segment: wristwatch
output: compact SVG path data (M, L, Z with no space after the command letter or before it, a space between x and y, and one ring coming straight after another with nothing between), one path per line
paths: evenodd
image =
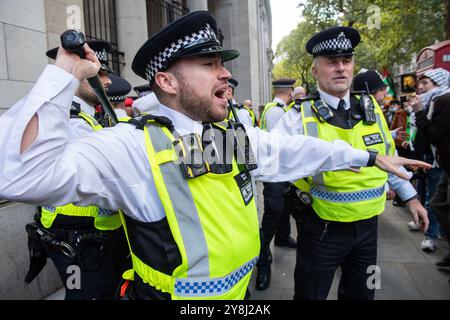
M367 165L369 167L371 167L375 165L376 158L378 153L378 151L374 149L367 149L367 151L369 154L369 159Z

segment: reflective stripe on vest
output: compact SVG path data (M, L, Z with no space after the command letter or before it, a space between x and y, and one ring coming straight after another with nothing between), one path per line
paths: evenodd
M68 204L60 207L44 206L41 209L41 222L44 227L49 228L51 227L58 214L66 216L81 217L90 217L94 218L94 225L96 229L105 231L106 230L114 230L122 226L118 212L114 212L109 210L93 206L83 207L76 206L72 204ZM94 131L98 131L102 129L102 126L98 123L96 119L84 111L80 111L78 115L90 125Z
M145 264L136 254L140 250L134 250L129 239L133 226L128 224L122 219L130 248L134 270L144 281L157 289L171 294L172 299L190 299L194 298L211 299L240 299L244 297L251 273L259 254L259 225L254 199L246 207L234 178L237 173L237 165L233 163L233 172L221 175L210 173L193 179L187 180L183 177L173 145L174 138L167 128L152 122L144 130L146 148L157 192L163 206L171 232L181 254L182 262L171 275L165 274ZM145 251L146 244L133 241L133 246L138 246Z
M94 117L83 111L79 111L79 116L85 120L93 129L94 131L98 131L102 129L102 127Z
M313 207L318 215L325 220L340 221L346 222L367 219L382 212L384 208L384 193L387 174L375 167L361 169L361 173L353 173L349 171L338 171L321 173L306 180L302 179L294 183L298 188L309 192L313 198ZM374 100L377 124L371 125L366 125L361 121L351 129L344 129L336 127L328 123L321 123L316 117L312 110L311 106L314 101L304 101L301 108L303 129L305 135L331 141L338 139L346 141L356 148L364 150L368 148L376 149L382 154L391 154L395 151L392 147L393 143L391 136L384 134L390 131L381 116L381 110ZM373 145L367 146L364 138L368 135L374 135L384 141L374 141Z

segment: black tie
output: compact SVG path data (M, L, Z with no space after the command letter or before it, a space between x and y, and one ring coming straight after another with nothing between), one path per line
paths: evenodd
M342 113L343 114L345 110L345 104L346 104L344 99L340 99L337 107L337 111Z
M344 99L340 99L337 108L338 113L342 114L344 117L346 121L347 128L350 129L352 128L352 124L351 117L349 110L345 110L345 107L346 103Z

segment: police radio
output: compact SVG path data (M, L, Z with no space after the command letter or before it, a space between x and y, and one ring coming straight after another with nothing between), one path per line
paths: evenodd
M197 134L192 133L192 134L185 135L180 137L174 141L174 146L179 158L180 162L180 166L182 170L183 176L187 179L192 179L210 172L210 167L208 163L204 160L203 155L203 148L200 136Z
M366 83L365 81L367 94L363 93L361 95L360 99L360 103L363 113L363 123L367 125L372 125L377 122L376 121L375 107L372 99L370 96L370 94L367 82Z
M228 100L228 105L233 115L235 122L231 120L228 122L227 135L230 129L231 130L236 144L235 147L235 151L237 163L240 172L245 171L249 172L258 168L257 162L252 150L244 125L240 122L236 113L233 105L231 101L232 100Z
M314 102L311 107L316 116L320 122L325 122L332 118L334 114L331 109L324 101L320 99Z

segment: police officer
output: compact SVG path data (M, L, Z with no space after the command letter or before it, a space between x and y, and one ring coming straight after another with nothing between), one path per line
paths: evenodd
M328 142L300 135L289 137L272 134L244 125L247 137L236 131L240 126L230 121L223 123L227 115L227 101L224 95L231 75L223 66L223 62L237 58L239 51L223 49L216 37L216 20L207 11L196 11L173 22L143 44L131 64L134 72L148 81L160 102L154 115L141 116L98 133L67 142L67 111L79 81L97 74L100 65L92 50L85 45L86 59L82 60L61 48L54 66L47 66L29 95L21 100L0 118L0 144L6 148L0 155L0 198L60 205L71 201L79 205L93 204L114 211L122 209L124 225L131 251L133 270L123 274L131 282L122 288L129 299L243 299L259 252L259 233L257 212L251 189L251 175L266 181L299 178L327 170L339 170L368 165L369 152L355 149L343 142ZM375 165L405 177L396 166L405 164L429 165L397 157L375 156ZM230 136L235 143L222 153L216 152L218 157L225 159L230 155L230 161L216 162L217 166L209 166L208 157ZM201 141L202 133L213 129L216 139ZM280 153L284 158L274 169ZM242 142L242 137L253 144ZM235 149L241 158L234 156ZM302 156L312 153L314 157Z
M234 96L235 90L239 83L236 79L230 78L228 81L229 86L227 90L227 99L231 101L235 110L238 119L241 123L246 124L252 126L256 126L256 118L254 113L252 109L240 103L237 103ZM229 113L228 119L234 119L231 109Z
M297 180L294 184L304 206L297 214L298 239L297 260L295 271L295 292L294 299L326 299L336 270L340 265L342 272L338 293L338 299L374 299L374 288L367 285L368 277L373 274L370 268L376 265L377 247L377 218L385 209L385 184L388 178L387 174L375 168L364 168L359 174L349 171L330 172L314 174L310 178ZM394 154L395 147L380 108L373 97L350 93L349 89L352 81L354 61L353 59L354 49L360 41L360 35L355 29L347 27L333 27L314 35L306 44L306 49L314 58L312 73L317 82L318 93L304 98L301 104L294 107L282 118L276 128L290 134L303 134L330 141L338 139L351 143L353 147L370 152L372 160L377 154ZM421 221L423 229L427 227L428 223L427 213L418 200L416 191L409 182L389 177L389 181L394 190L408 203L408 207L415 221Z
M120 108L123 103L125 100L128 94L131 90L131 84L126 80L116 75L112 74L109 75L109 76L111 80L111 85L107 88L106 92L108 96L110 101L113 105L116 108Z
M264 199L264 211L261 224L261 253L257 265L256 290L266 290L270 286L272 257L270 249L270 244L275 234L275 245L291 248L296 248L297 243L290 235L290 216L288 212L284 210L284 203L283 192L288 186L288 182L280 182L276 183L264 183L263 195ZM260 124L261 128L270 131L274 128L279 119L284 115L291 100L295 79L283 78L272 82L275 92L274 100L266 105L262 114Z
M117 287L121 278L121 274L130 266L126 259L129 253L118 212L92 206L88 207L79 207L69 204L64 206L48 206L38 207L37 219L40 226L55 236L57 241L62 241L68 244L69 250L61 250L61 247L45 243L45 249L47 256L51 258L55 265L66 289L65 300L92 299L113 299ZM83 79L73 98L68 125L68 139L70 140L84 136L92 132L100 130L102 126L94 118L95 111L94 106L100 102L87 81ZM94 51L101 64L98 76L105 89L111 86L111 76L107 73L112 71L108 65L107 53L111 50L110 44L104 41L96 40L87 42ZM76 286L70 285L69 279L73 272L73 266L79 266L80 284ZM46 52L48 57L56 60L57 47ZM27 277L27 282L33 280ZM34 276L38 275L34 271Z
M375 70L368 70L358 73L355 77L353 83L353 91L365 92L369 91L370 95L374 97L380 107L383 106L384 100L387 94L387 86L384 82L380 74Z

